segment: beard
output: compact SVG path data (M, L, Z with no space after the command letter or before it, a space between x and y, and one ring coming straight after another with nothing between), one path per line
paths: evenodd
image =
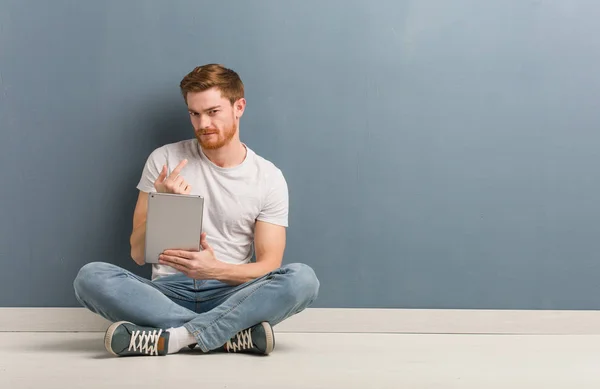
M218 149L228 144L232 140L235 135L237 131L237 127L235 123L230 127L225 129L221 132L216 133L207 137L202 135L204 133L210 133L215 130L208 130L196 133L196 137L202 148L210 150Z

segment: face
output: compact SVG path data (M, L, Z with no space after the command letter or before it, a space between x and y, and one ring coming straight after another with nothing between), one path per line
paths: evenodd
M245 107L245 101L243 98L237 101L232 105L229 100L221 96L221 92L216 87L202 92L191 92L187 94L187 101L189 113L196 137L203 148L213 150L226 146L237 134L239 119L242 115Z

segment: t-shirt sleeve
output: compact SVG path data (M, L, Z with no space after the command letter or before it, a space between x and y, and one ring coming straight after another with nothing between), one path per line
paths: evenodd
M289 197L287 183L281 171L279 169L269 181L262 209L257 219L258 220L287 227L288 227Z
M162 168L167 162L167 157L163 147L161 147L153 151L148 158L143 169L141 177L137 187L139 190L147 193L156 192L154 185L154 183L158 177Z

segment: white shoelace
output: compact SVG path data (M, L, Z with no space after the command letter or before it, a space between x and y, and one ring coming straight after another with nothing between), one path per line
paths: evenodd
M247 329L240 332L234 337L235 341L229 340L227 343L227 350L230 352L235 352L247 349L254 347L251 334L251 329Z
M162 330L161 328L160 330L146 331L133 331L132 334L129 347L129 351L138 351L145 354L150 355L158 355L158 344Z

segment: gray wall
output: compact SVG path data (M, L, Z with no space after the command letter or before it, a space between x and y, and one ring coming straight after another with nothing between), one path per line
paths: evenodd
M0 306L76 306L71 283L81 265L91 261L109 261L148 276L148 268L138 268L128 257L128 243L137 182L147 155L158 145L194 136L177 86L182 76L197 65L217 61L238 70L246 84L248 105L241 127L243 141L284 170L292 195L287 262L303 261L313 266L323 282L318 307L590 309L600 308L600 72L600 3L596 1L507 0L233 1L45 1L1 0L0 5Z

